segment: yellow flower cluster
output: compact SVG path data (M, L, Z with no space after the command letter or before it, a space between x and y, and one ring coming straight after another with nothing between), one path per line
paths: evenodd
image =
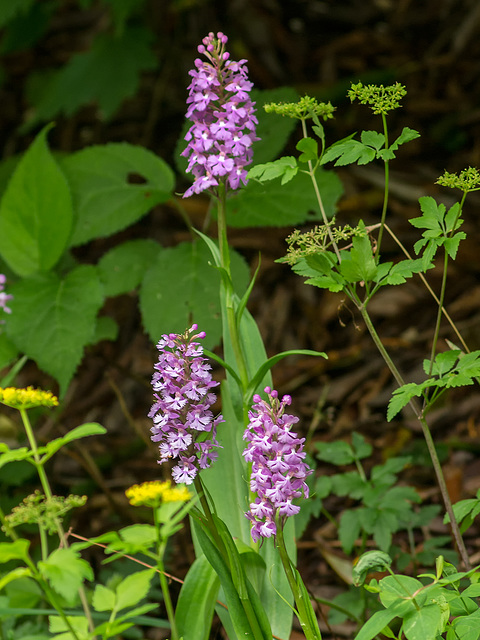
M3 388L0 387L0 402L15 409L28 409L41 406L50 407L58 406L58 399L50 391L46 391L39 389L35 389L31 386L21 389L13 387Z
M156 481L145 482L139 485L134 485L126 490L125 494L133 506L147 506L154 507L163 502L187 501L193 496L185 486L171 486L171 480L162 482Z

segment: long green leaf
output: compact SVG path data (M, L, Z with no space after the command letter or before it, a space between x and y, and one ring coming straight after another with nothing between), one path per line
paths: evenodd
M175 612L175 617L179 635L185 640L209 640L211 624L219 587L219 578L205 556L201 555L194 562L190 568L181 589Z

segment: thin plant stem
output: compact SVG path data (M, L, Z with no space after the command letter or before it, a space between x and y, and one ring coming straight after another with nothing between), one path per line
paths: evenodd
M380 225L378 237L377 239L376 262L378 265L380 258L380 251L385 224L389 195L389 159L384 159L384 197L382 209ZM384 113L381 114L384 131L384 149L388 150L388 131L386 117Z
M34 456L34 465L37 471L43 491L47 500L51 500L53 496L48 478L41 460L33 430L26 410L20 408L19 410L28 440ZM95 627L85 591L83 586L80 586L78 592L84 613L89 625L90 632L93 633ZM61 544L64 548L68 548L68 542L60 520L55 519L58 534ZM95 640L96 636L92 636L92 640Z
M441 324L443 305L445 297L448 266L448 255L447 251L444 251L444 260L442 278L441 287L438 305L437 314L431 350L430 363L428 374L428 376L431 376L433 368ZM423 402L425 407L426 398Z
M445 307L442 307L442 311L445 318L446 318L466 353L471 352L464 340L451 317L448 313ZM410 254L387 224L385 224L385 228L403 252L406 257L411 260L412 258ZM438 305L440 303L439 299L431 287L423 274L419 273L418 275L429 292Z
M438 484L448 516L449 515L452 533L459 553L463 563L467 571L471 569L470 562L463 538L460 532L459 526L454 514L444 475L441 466L431 432L423 412L415 401L411 399L409 404L420 423L429 454L432 461ZM399 386L403 386L405 382L396 367L380 339L364 305L359 305L359 310L370 334L375 344Z
M166 546L166 542L162 539L160 531L161 527L158 517L158 508L153 508L154 522L157 534L157 567L159 574L159 579L163 596L168 619L170 624L171 632L171 640L179 640L179 636L175 618L175 613L170 594L167 578L165 574L163 560Z
M328 236L337 258L339 264L341 261L341 256L337 244L334 239L325 210L315 174L315 169L311 160L308 160L308 167L309 169L308 174L311 179L324 224L327 230ZM302 131L304 138L308 138L305 118L301 120Z

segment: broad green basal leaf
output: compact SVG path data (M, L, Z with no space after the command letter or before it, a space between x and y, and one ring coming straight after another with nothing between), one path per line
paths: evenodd
M105 145L88 147L72 155L64 160L62 165L71 186L76 217L71 246L77 246L95 238L109 236L134 223L160 202L164 202L171 197L174 184L174 174L165 162L147 149L126 143L113 143ZM129 179L141 177L141 183L130 183Z
M21 276L26 276L42 271L47 271L55 265L67 247L71 231L73 213L70 191L66 178L52 156L47 144L46 137L50 127L45 127L38 135L18 163L10 179L0 204L0 254L12 269Z
M36 361L39 367L57 379L60 384L61 396L64 392L82 358L85 345L93 340L96 316L103 302L102 288L95 267L85 265L74 269L63 280L54 274L41 275L20 281L9 288L15 298L10 302L15 321L6 324L7 334L18 349Z

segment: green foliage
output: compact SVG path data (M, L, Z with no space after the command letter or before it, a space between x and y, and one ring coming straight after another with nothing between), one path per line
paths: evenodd
M192 317L208 334L203 342L206 348L213 348L219 341L221 333L221 319L219 293L220 277L218 271L210 265L211 256L209 250L201 240L190 243L182 243L172 248L160 250L155 260L145 272L140 289L140 305L144 325L153 342L157 342L163 333L181 332L192 323ZM233 276L240 292L246 288L248 281L248 268L240 254L232 253L232 264Z
M390 458L383 464L374 466L368 479L361 464L361 460L371 455L372 448L359 433L353 432L351 444L344 441L335 441L331 443L316 443L318 459L340 466L355 464L358 470L335 474L330 477L331 493L342 497L347 496L352 499L361 501L361 506L354 508L347 508L342 511L339 526L339 538L345 553L351 553L358 539L364 536L372 536L379 548L385 553L391 548L392 534L401 529L407 528L414 515L412 504L420 502L420 497L413 487L396 486L398 473L409 463L409 458L404 457Z
M103 293L96 269L92 266L83 265L76 268L63 278L53 273L35 275L18 282L10 288L14 297L12 304L12 311L16 321L7 323L7 334L19 350L33 358L41 368L59 381L63 395L82 358L85 345L92 342L94 337L95 319L103 303Z
M33 106L33 118L28 122L29 126L54 118L61 114L70 116L82 106L93 101L98 103L101 118L109 120L115 113L124 99L134 95L137 90L141 71L155 69L157 62L151 47L153 34L144 27L131 27L120 34L100 34L94 41L90 50L82 53L74 54L68 63L58 71L38 73L30 77L27 89L27 95Z
M455 518L460 525L462 533L466 531L473 523L475 519L480 513L480 490L478 490L475 498L471 498L462 500L453 505L453 509ZM444 523L449 523L450 519L449 515L445 513Z
M392 638L400 638L404 636L407 640L438 640L445 632L448 639L459 638L478 638L479 609L474 599L480 592L478 582L478 568L467 572L457 572L454 566L447 563L441 557L437 559L437 573L420 576L429 580L426 584L411 576L392 574L378 581L374 580L363 587L373 593L377 593L384 608L371 616L356 635L354 640L372 640L379 632ZM400 619L401 629L395 634L389 626L396 617ZM465 589L465 579L469 579L470 583ZM472 636L473 627L475 631Z
M480 187L480 173L475 167L469 167L457 173L451 173L445 170L443 175L437 179L436 184L446 187L459 189L465 193L478 190Z
M106 145L88 147L69 156L61 162L61 166L67 177L71 190L76 212L75 223L70 241L70 247L83 244L95 238L109 236L133 224L159 203L164 202L171 198L174 185L174 174L165 162L146 149L126 143L111 143Z
M311 188L308 176L299 172L295 177L282 187L282 197L278 199L278 185L274 182L260 183L255 180L250 180L246 187L227 200L227 220L230 227L288 226L320 219L319 205ZM318 186L322 193L326 213L328 217L333 217L337 201L343 192L343 188L339 179L332 171L320 171L317 177Z
M36 138L17 166L0 203L0 254L14 272L22 276L28 276L41 271L46 271L55 266L68 245L73 221L73 207L68 183L48 149L46 138L49 127L45 127Z
M423 215L409 221L413 226L422 229L427 229L422 234L423 238L415 243L414 249L417 254L425 247L423 260L429 262L433 259L438 248L444 246L446 253L454 260L457 253L460 240L465 239L466 235L464 232L454 233L462 224L460 203L456 203L447 211L445 205L439 204L430 196L426 196L419 199L420 205Z
M480 376L480 351L474 351L464 355L460 350L450 350L436 355L433 362L427 359L424 362L424 371L429 377L421 383L407 383L394 391L388 406L387 421L392 420L414 397L423 397L427 402L424 412L426 412L445 390L456 387L472 385Z

